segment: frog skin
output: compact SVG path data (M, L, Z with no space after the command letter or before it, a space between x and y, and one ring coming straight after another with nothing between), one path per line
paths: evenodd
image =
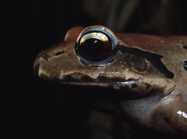
M80 87L90 86L102 88L109 88L115 91L115 96L119 96L119 100L118 103L123 114L131 118L134 122L149 128L165 133L171 133L183 135L187 136L187 72L185 62L187 58L187 36L171 36L167 37L141 34L125 34L115 33L119 41L118 45L123 51L116 54L113 61L107 65L107 63L100 66L92 66L81 63L74 50L75 43L80 33L84 28L80 27L74 27L67 32L64 41L56 46L42 52L37 57L34 64L35 70L39 77L45 79L59 82L66 85L82 86Z

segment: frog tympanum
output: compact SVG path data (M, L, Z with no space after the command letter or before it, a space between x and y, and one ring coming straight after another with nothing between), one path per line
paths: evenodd
M75 27L69 30L66 34L64 41L55 47L53 47L40 53L36 59L34 64L35 70L40 77L45 79L58 81L63 84L82 87L89 86L103 88L109 88L114 90L114 94L120 98L118 102L120 108L124 115L131 118L136 123L161 132L187 135L187 54L187 36L159 36L140 34L128 34L114 33L109 29L103 26L90 26L85 28L79 27Z

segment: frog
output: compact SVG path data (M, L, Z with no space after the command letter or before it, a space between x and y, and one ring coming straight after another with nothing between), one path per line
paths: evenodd
M117 99L116 103L118 107L110 108L113 110L120 109L120 117L125 117L130 119L134 123L164 134L169 134L187 136L187 62L187 36L160 36L147 34L127 33L115 33L105 26L99 25L93 25L95 26L81 27L74 27L68 30L62 42L57 45L39 53L34 62L34 69L36 74L41 78L46 80L55 81L63 85L78 86L82 88L87 87L99 88L101 90L105 88L113 90L110 96L113 99ZM110 101L101 106L103 110L109 109ZM97 96L102 95L103 91L100 91ZM111 119L104 116L102 120ZM102 111L98 116L103 117ZM100 122L106 125L107 122ZM93 120L92 121L97 122L97 120ZM102 104L102 98L100 102Z

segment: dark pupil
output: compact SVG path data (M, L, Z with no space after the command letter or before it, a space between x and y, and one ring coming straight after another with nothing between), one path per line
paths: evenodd
M187 70L187 60L185 61L184 62L184 69Z
M105 41L107 40L104 41L97 38L98 39L94 38L89 38L84 41L84 42L79 44L78 49L78 54L83 58L89 61L98 62L106 59L112 56L113 54L112 45L109 40Z

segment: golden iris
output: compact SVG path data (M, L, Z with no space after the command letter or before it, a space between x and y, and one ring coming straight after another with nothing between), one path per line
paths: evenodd
M83 58L88 61L95 62L99 62L105 60L113 55L114 52L113 49L112 43L110 39L105 33L101 32L88 32L90 33L83 34L80 38L77 44L76 51L78 55L82 58Z

